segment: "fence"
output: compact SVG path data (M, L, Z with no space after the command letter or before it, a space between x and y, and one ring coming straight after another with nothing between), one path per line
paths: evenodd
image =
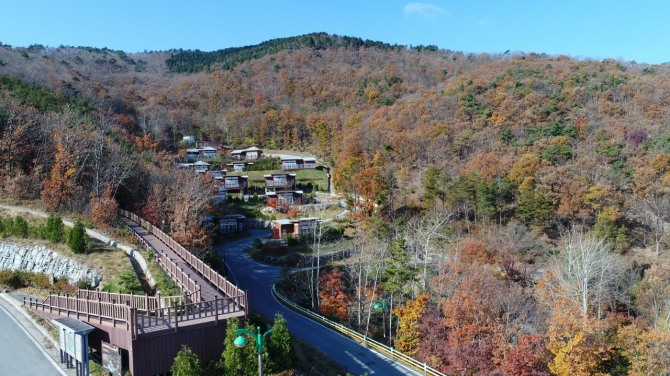
M136 310L133 314L133 322L140 328L144 330L156 327L160 327L173 326L177 331L179 323L181 323L214 317L214 323L218 323L219 317L224 315L233 314L241 311L241 296L220 299L216 296L214 300L179 305L175 303L173 306L150 311L145 314L138 314Z
M189 265L206 279L212 283L216 288L228 296L243 296L243 307L248 314L248 307L247 298L245 292L239 289L193 254L187 250L173 239L147 221L138 216L133 213L120 209L119 212L122 216L129 218L139 224L167 245ZM191 292L196 290L187 290ZM147 243L142 240L145 245Z
M30 298L27 302L25 296L23 303L33 310L57 314L61 316L73 317L91 322L98 321L98 323L109 322L114 327L121 325L126 330L130 331L133 339L137 338L138 333L155 332L168 329L176 332L179 328L179 323L192 323L200 319L197 323L207 322L214 318L214 323L218 324L219 317L223 318L244 310L241 304L245 300L245 296L237 296L221 299L217 297L211 301L203 301L195 303L179 304L176 299L171 306L142 311L131 305L131 300L126 300L126 303L102 302L103 293L98 300L91 299L96 291L81 292L85 297L50 295L41 302ZM111 297L118 294L109 294L108 298L115 300ZM141 302L138 298L134 302Z
M141 311L148 311L172 306L175 304L185 304L183 296L169 296L163 297L159 294L156 296L129 294L113 293L95 290L90 290L78 289L74 295L77 298L86 300L99 301L106 303L111 303L130 304L130 306Z
M24 296L24 305L28 304L30 309L43 311L69 317L84 318L89 322L93 319L97 319L100 324L104 321L111 322L114 328L119 324L126 324L126 329L130 329L129 323L130 311L131 307L125 304L79 299L74 297L55 295L49 295L43 302L33 301L32 298L27 302Z
M182 290L187 292L185 295L193 302L200 301L200 289L196 281L190 278L190 274L186 273L183 268L180 268L173 260L163 253L161 253L149 244L140 234L135 231L133 233L138 240L142 243L145 248L152 250L155 254L157 263L167 272L171 279L177 283ZM145 223L151 226L151 224L138 217L139 221L135 221L138 223L145 229Z
M427 376L447 376L424 363L423 363L392 348L380 343L344 326L343 324L337 323L326 318L300 306L294 303L277 291L273 284L272 292L281 302L290 308L302 314L331 328L340 332L348 337L400 362Z
M157 262L170 277L174 281L179 285L182 290L183 291L189 292L185 294L191 302L199 302L201 299L201 288L194 279L191 278L189 273L185 272L184 269L178 266L173 259L169 258L165 253L159 253L154 248Z

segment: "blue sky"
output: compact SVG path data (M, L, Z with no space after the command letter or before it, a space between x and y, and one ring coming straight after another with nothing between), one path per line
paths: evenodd
M3 14L0 24L0 42L18 47L34 44L102 47L129 52L165 50L174 48L212 50L256 44L269 39L300 35L319 31L405 45L433 45L454 51L500 53L506 50L568 55L577 58L602 60L608 58L657 64L670 61L670 1L662 0L639 1L603 0L460 0L456 1L338 0L325 1L313 0L282 1L258 0L238 1L206 0L133 0L98 1L92 0L13 0L4 2L0 8Z

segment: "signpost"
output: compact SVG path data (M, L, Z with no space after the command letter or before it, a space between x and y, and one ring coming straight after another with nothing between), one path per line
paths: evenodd
M111 373L112 376L122 376L122 358L121 353L119 347L106 342L102 342L102 366Z

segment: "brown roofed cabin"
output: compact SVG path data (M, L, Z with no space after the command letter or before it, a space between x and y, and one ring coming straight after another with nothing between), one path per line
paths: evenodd
M283 156L281 159L282 170L291 170L312 169L316 168L316 158L312 157Z
M272 221L272 239L282 239L288 237L295 238L299 238L318 230L321 220L315 217L306 217L304 218L300 218L296 220L284 219Z
M255 160L261 158L262 154L262 150L254 146L246 149L236 150L231 151L231 157L235 159L244 160Z
M232 192L239 192L244 195L247 193L248 183L248 176L223 176L223 186L227 191Z
M287 205L302 205L303 191L281 191L279 192L270 192L266 193L268 200L267 205L273 207Z
M295 190L296 182L296 174L273 174L271 175L264 175L265 188L266 192L289 191Z

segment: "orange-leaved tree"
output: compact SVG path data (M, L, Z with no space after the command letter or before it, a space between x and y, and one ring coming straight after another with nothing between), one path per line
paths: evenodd
M347 317L348 307L351 303L351 299L347 292L347 289L344 280L344 273L340 270L336 268L325 272L319 277L319 284L320 310L323 315L332 318L342 321Z

